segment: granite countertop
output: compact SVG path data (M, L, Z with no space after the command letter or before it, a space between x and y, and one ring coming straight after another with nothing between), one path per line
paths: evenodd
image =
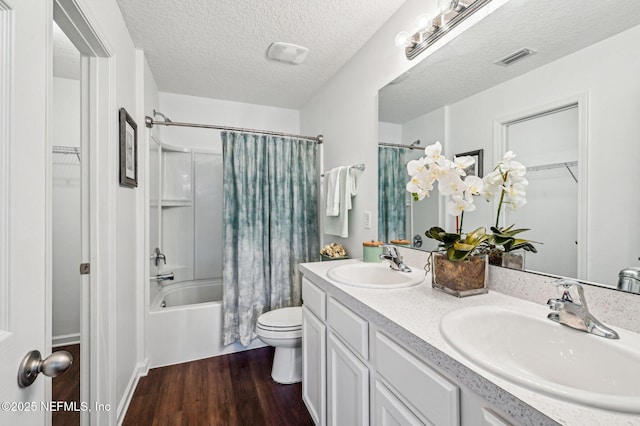
M439 328L441 318L447 313L467 307L483 305L497 306L546 318L549 311L546 305L537 304L491 290L488 294L458 298L431 288L431 277L427 274L425 283L410 288L387 290L359 288L337 283L326 276L330 268L347 263L355 263L361 260L344 260L342 261L307 263L299 265L301 272L331 296L335 298L394 337L398 341L420 354L453 379L476 393L523 425L546 425L551 424L574 425L640 425L640 415L616 413L564 401L541 394L503 379L475 365L453 349L442 337ZM640 351L640 334L615 327L623 341ZM541 357L545 353L541 347Z

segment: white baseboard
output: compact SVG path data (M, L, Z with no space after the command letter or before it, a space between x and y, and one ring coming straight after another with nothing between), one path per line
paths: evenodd
M56 347L75 344L80 344L80 333L74 333L72 334L60 335L52 337L52 347Z
M123 397L118 405L117 414L117 425L121 426L123 422L134 393L140 378L147 375L149 370L149 360L145 359L137 365L136 369L132 375L124 393Z

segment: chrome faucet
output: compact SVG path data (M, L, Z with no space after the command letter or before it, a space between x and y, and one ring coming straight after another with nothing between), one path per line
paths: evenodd
M404 264L403 259L399 252L398 248L396 246L388 245L383 245L383 253L380 255L380 259L389 260L391 269L398 271L405 272L411 272L411 268Z
M161 252L159 247L156 247L152 256L152 260L153 258L155 261L155 266L158 267L161 259L166 266L166 256L163 254Z
M572 280L566 279L562 279L555 282L554 285L564 288L563 293L560 299L549 299L547 303L553 312L548 315L548 319L567 326L603 337L613 339L619 339L618 333L600 322L589 312L582 285ZM570 287L575 287L578 293L579 303L574 302L570 292Z
M172 272L168 272L170 273L159 274L155 276L155 280L160 281L174 280L174 273Z

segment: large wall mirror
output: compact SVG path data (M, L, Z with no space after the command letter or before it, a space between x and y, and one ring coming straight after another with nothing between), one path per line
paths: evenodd
M618 288L620 272L640 266L640 193L638 189L640 153L640 57L637 53L640 42L640 1L634 0L540 0L534 1L512 0L379 91L379 236L382 240L409 239L416 248L431 250L437 246L423 235L425 230L436 224L452 231L454 218L443 213L444 199L435 192L429 199L414 203L405 189L407 161L424 155L424 146L440 141L448 158L458 154L482 150L484 173L490 172L506 151L513 150L528 170L527 204L504 218L504 223L532 229L524 237L540 242L537 254L526 253L526 270L575 278ZM465 230L479 226L490 227L495 220L494 204L476 200L477 209L465 216ZM525 48L535 52L506 66L498 61ZM623 289L635 289L628 280Z

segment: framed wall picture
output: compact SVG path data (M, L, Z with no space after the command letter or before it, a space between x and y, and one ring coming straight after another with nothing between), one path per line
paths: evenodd
M467 176L477 176L481 178L483 177L483 149L478 150L457 154L454 155L454 159L456 157L471 156L475 160L474 164L466 169L465 170Z
M133 188L137 187L137 175L138 171L137 158L137 126L131 117L124 108L120 108L119 113L119 120L120 168L120 185Z

